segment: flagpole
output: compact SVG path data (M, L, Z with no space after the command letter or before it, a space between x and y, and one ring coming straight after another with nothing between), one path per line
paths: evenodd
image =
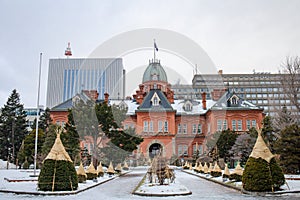
M153 45L154 53L154 61L155 63L156 55L155 50L156 52L155 45L155 38L154 40L154 47Z
M38 134L38 130L39 118L38 120L39 112L39 106L40 90L40 85L41 73L42 57L42 53L40 53L40 57L39 70L38 89L37 104L36 124L36 128L35 139L35 146L34 163L34 176L36 176L37 157L37 150Z

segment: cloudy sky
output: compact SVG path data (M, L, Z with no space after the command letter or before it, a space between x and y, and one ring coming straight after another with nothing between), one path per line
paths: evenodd
M20 93L22 103L27 107L36 107L39 58L39 53L43 52L41 91L40 105L46 105L47 74L49 58L63 58L64 51L68 42L71 42L74 57L87 57L100 45L114 36L132 30L144 28L155 28L172 30L186 36L202 47L214 63L217 69L223 69L224 73L252 73L253 69L259 72L277 72L286 57L300 55L300 0L254 0L250 1L230 0L211 0L203 1L199 0L175 1L138 1L130 0L126 1L100 0L89 1L75 0L69 0L60 1L46 0L40 1L36 0L0 0L0 88L0 104L2 108L14 88ZM124 58L125 69L134 64L134 54ZM192 77L193 69L189 68L188 70ZM174 70L179 66L173 65ZM149 60L153 54L149 54ZM154 38L149 38L150 42Z

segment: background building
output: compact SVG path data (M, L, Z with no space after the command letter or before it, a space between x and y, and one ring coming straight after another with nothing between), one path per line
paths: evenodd
M34 122L37 117L37 109L35 108L24 108L25 113L26 111L27 129L28 131L32 131L32 128L31 128L34 123ZM42 107L39 108L38 118L39 120L39 118L45 111L42 105Z
M221 69L218 74L198 74L193 77L192 85L172 85L172 89L174 92L174 99L180 99L199 98L200 93L206 92L206 99L212 99L211 92L216 88L226 88L234 92L242 98L260 107L264 108L264 112L269 115L273 116L277 112L282 109L285 105L290 112L297 112L295 107L292 103L288 97L284 92L281 81L285 76L290 76L286 74L256 73L250 74L223 74ZM295 82L295 84L299 84L300 80L300 75L298 75L298 83ZM298 95L300 98L300 93ZM297 86L300 88L300 85Z
M62 58L64 59L58 58L60 59L50 59L49 62L48 83L47 88L46 107L51 108L71 98L83 90L94 90L98 91L99 95L98 99L104 99L103 95L105 92L109 93L112 98L124 98L125 90L123 86L124 82L124 74L123 62L121 58Z

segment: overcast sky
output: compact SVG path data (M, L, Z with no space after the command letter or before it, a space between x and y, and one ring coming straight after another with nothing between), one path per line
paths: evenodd
M49 58L63 58L66 45L70 40L74 57L88 57L93 50L102 43L114 36L124 32L142 28L156 28L172 30L186 36L200 45L212 60L218 69L223 69L224 73L252 73L253 69L260 72L277 72L284 59L288 56L300 55L300 0L279 1L271 0L244 1L238 0L202 1L198 0L192 1L137 1L126 0L114 1L110 0L104 1L97 0L93 1L71 0L58 1L50 0L21 0L17 1L11 0L0 0L0 87L0 104L2 108L14 88L20 93L22 103L27 107L36 107L39 58L39 53L43 51L43 57L40 104L46 105L46 89ZM125 69L128 67L124 58ZM192 75L192 67L190 71Z

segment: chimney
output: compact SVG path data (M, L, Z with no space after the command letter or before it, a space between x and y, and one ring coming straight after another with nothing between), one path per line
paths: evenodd
M221 75L223 74L223 70L218 70L218 74Z
M144 91L144 85L142 84L140 84L139 87L141 93L145 92Z
M213 89L212 93L211 91L212 100L217 101L225 94L226 90L226 88L222 88L220 89Z
M108 103L109 94L108 93L104 93L105 98L104 101L107 105Z
M202 95L202 104L203 110L206 110L207 109L206 104L206 93L204 92L200 95Z

